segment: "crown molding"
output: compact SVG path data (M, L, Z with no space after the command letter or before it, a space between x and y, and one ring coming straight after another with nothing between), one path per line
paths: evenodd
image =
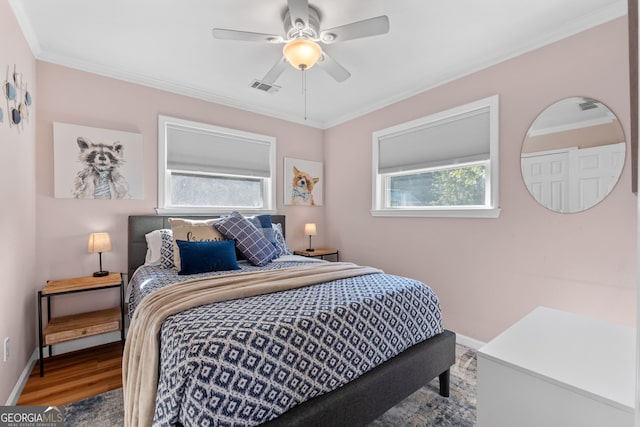
M141 74L123 71L107 65L87 62L59 55L54 55L44 52L35 59L42 61L98 75L144 86L225 106L282 120L316 128L323 128L323 123L316 121L293 116L248 104L241 103L231 98L186 85L173 83L166 80L149 77Z
M618 0L617 2L567 22L565 26L560 30L553 32L541 34L539 38L533 40L526 46L514 52L501 52L488 61L477 65L473 69L459 73L455 72L443 77L439 82L412 89L369 105L365 108L357 110L324 123L325 130L397 103L436 88L473 74L493 66L572 36L597 26L627 15L627 0Z
M325 121L307 120L284 113L274 111L246 103L239 102L231 98L193 87L120 70L105 64L96 64L46 52L37 38L21 0L8 0L12 9L35 58L42 61L137 84L242 110L314 128L328 129L394 104L511 59L623 16L627 15L627 0L621 0L568 22L561 30L549 33L541 34L539 38L533 40L525 47L514 52L500 52L487 61L476 65L473 69L462 72L455 71L441 79L436 83L431 83L402 92L346 114Z
M19 26L20 27L32 53L36 59L42 54L42 49L32 25L24 8L24 3L20 0L9 0L9 4L13 11Z

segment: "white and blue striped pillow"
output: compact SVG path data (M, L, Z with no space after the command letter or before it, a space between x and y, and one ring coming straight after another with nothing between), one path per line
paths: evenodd
M169 269L174 267L173 237L172 230L168 229L160 229L161 235L161 245L160 252L161 254L160 265L162 268Z
M277 223L273 225L274 244L278 258L285 255L292 255L291 250L287 247L285 239L282 230L281 224Z

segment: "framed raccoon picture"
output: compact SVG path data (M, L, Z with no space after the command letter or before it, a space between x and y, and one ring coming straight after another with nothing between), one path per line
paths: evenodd
M323 164L319 162L284 157L284 205L320 206L323 204Z
M53 123L54 157L54 190L56 198L97 199L143 199L143 169L142 134L61 123Z

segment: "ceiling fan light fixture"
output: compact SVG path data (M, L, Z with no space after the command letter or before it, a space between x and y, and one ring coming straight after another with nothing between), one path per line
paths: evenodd
M301 70L309 70L319 60L322 54L322 50L318 44L311 40L306 38L297 38L290 41L283 47L283 53L288 62L295 68Z

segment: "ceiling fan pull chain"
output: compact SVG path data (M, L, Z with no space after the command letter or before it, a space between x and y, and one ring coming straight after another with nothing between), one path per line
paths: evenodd
M304 69L302 69L302 79L304 103L304 119L306 122L307 118L307 102L306 83L306 74Z

